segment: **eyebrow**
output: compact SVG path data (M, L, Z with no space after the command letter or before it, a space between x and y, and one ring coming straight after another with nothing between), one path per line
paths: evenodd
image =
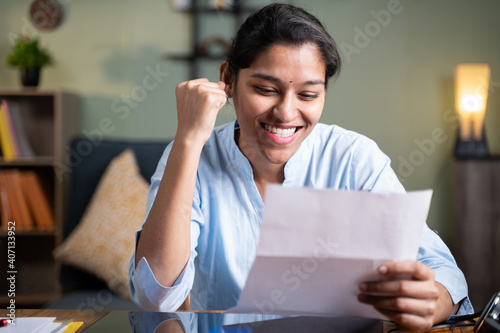
M284 82L281 80L273 76L261 73L255 73L249 76L257 79L258 78L265 80L282 84ZM311 80L303 83L300 85L326 85L325 81L323 80Z

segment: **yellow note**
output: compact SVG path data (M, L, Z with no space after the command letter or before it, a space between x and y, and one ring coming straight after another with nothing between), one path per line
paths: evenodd
M75 333L83 324L83 322L71 322L73 323L69 323L67 327L63 332L64 333Z

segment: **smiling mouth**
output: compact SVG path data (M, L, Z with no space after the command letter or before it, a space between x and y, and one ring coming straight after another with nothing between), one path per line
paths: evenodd
M282 138L291 136L297 132L301 127L290 127L286 128L276 127L269 125L270 124L261 123L262 127L269 132L277 136Z

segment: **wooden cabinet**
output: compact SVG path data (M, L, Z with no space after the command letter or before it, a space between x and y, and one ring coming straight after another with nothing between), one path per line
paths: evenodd
M500 159L469 160L455 160L454 181L455 186L454 193L455 223L454 228L455 240L454 238L455 255L459 266L463 271L467 279L469 290L469 295L477 312L484 307L495 292L500 291Z
M76 134L79 129L78 99L74 94L58 91L30 90L14 90L0 89L0 99L16 105L21 117L25 130L27 139L34 153L34 157L20 157L13 160L6 160L0 156L0 172L12 169L23 171L34 171L40 180L42 188L54 217L54 227L44 230L34 227L28 230L15 230L14 246L11 250L10 258L14 258L14 265L10 266L13 261L8 262L8 241L12 241L5 230L0 231L0 259L1 263L0 294L0 303L2 307L14 299L17 308L39 306L57 297L60 293L58 278L59 264L53 259L52 252L62 239L62 225L64 201L64 189L69 171L62 167L67 164L65 157L70 137ZM9 297L9 292L12 288L12 280L15 288L15 297ZM15 279L8 281L7 277L14 275Z

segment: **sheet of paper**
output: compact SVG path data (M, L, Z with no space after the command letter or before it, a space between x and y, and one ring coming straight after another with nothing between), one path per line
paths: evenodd
M379 279L376 268L386 262L416 259L421 235L427 217L432 194L431 190L397 194L383 194L370 192L322 190L307 188L294 188L272 185L267 187L257 255L237 305L228 312L297 315L355 316L385 318L371 307L357 301L359 282Z
M0 328L0 333L31 332L42 332L47 327L52 324L56 317L17 317L15 320L15 324L9 324L5 327ZM9 318L1 318L4 319L11 319Z

